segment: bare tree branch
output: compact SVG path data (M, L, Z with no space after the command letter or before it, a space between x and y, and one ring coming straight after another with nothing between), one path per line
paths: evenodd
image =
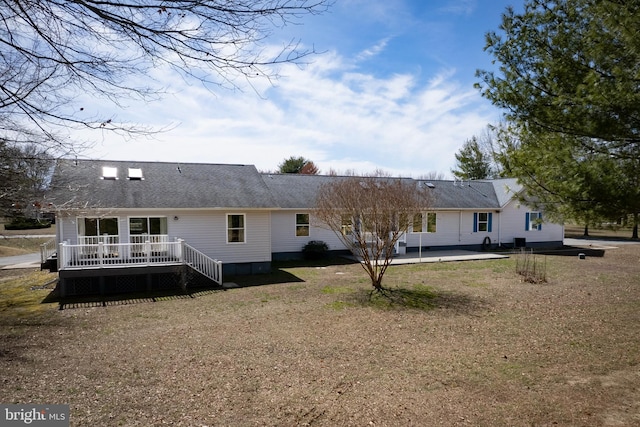
M326 11L332 0L195 0L176 1L155 0L0 0L0 140L5 145L35 144L51 154L69 156L82 150L83 142L70 139L73 130L96 130L132 136L151 135L161 130L100 116L79 103L80 98L105 100L117 106L130 99L149 101L158 99L164 91L160 83L153 80L153 71L160 67L168 68L187 80L194 80L207 86L216 85L229 88L239 88L241 81L250 82L257 78L274 79L277 75L279 64L304 61L315 50L302 48L296 40L291 40L276 48L268 46L267 42L277 29L301 22L301 18ZM9 155L12 151L4 149L4 154Z

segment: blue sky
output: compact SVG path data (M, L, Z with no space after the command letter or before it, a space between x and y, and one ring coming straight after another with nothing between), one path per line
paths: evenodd
M149 138L133 139L107 133L83 133L78 135L96 142L84 155L101 159L253 164L261 170L275 170L282 160L291 156L303 156L314 161L322 172L353 170L366 173L380 168L396 175L416 177L431 172L442 172L448 177L455 164L454 155L466 140L483 132L487 124L497 122L502 114L473 88L475 70L492 68L491 59L483 50L486 32L498 28L501 14L510 3L517 7L521 2L497 0L337 0L328 14L304 17L301 25L289 26L268 40L276 45L289 38L301 39L303 45L323 53L311 57L305 66L285 65L277 69L281 77L275 81L253 81L253 87L241 85L240 90L205 88L197 82L184 81L167 70L154 70L153 77L171 92L161 100L149 103L129 102L119 107L104 104L97 113L112 116L115 121L138 123L168 130Z

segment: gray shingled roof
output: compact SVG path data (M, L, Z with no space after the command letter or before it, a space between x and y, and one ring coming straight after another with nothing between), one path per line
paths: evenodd
M66 160L58 160L48 199L56 206L103 208L254 208L310 209L314 207L318 188L324 184L344 177L291 174L260 174L253 165L236 165L218 164L85 160ZM498 209L504 206L520 188L515 180L469 181L419 180L434 196L433 209ZM102 179L103 166L118 168L118 180ZM128 180L128 168L141 168L144 180Z
M316 194L320 186L340 178L332 176L296 174L263 174L263 178L266 184L271 191L277 203L281 208L288 209L292 209L311 208L315 207Z
M474 181L423 181L433 184L434 202L432 208L437 209L495 209L499 207L494 188L490 183Z
M434 194L433 209L496 209L501 206L497 197L493 184L489 182L471 181L458 182L448 181L426 181L420 180L425 186L427 182L434 185L427 188ZM315 204L315 195L320 185L338 179L346 179L342 177L325 176L315 175L284 174L263 174L264 180L281 208L313 208Z
M273 208L278 206L254 165L240 165L152 162L79 160L58 160L52 181L52 191L47 198L57 206L66 205L71 207L83 205L93 208L205 208L216 207L239 208ZM103 166L118 168L118 180L101 179ZM141 168L144 180L129 180L128 178L128 168Z

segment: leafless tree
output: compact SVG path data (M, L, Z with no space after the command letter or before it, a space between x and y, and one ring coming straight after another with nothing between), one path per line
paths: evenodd
M432 198L429 192L429 188L420 181L406 178L381 177L379 172L368 176L337 177L319 188L314 215L316 219L334 232L355 257L361 260L361 264L370 278L374 291L385 294L386 290L382 285L382 279L393 258L396 243L407 230L414 216L429 209L432 204Z
M270 78L277 76L277 65L290 62L299 63L315 51L303 48L294 39L274 49L266 44L276 29L300 22L305 15L324 13L332 0L218 0L200 1L132 0L128 1L76 0L0 0L0 139L4 144L18 147L35 144L55 155L73 155L82 149L84 142L70 138L71 131L77 129L91 129L121 133L126 136L148 135L158 131L138 124L120 122L114 117L102 117L85 99L102 99L121 107L129 99L153 100L163 96L162 82L153 82L152 70L163 67L177 72L178 77L210 85L237 88L241 79Z
M328 7L328 0L226 0L192 1L138 0L127 1L75 0L13 0L0 2L0 112L5 116L13 113L47 133L52 125L76 124L99 129L117 129L117 125L107 118L87 117L82 106L67 107L79 91L109 99L116 103L125 97L148 98L159 94L147 84L149 70L164 64L186 76L208 83L235 86L236 78L273 77L273 64L298 61L313 52L299 49L295 40L272 52L262 45L275 28L298 22L303 15L321 13ZM137 78L140 84L131 83Z

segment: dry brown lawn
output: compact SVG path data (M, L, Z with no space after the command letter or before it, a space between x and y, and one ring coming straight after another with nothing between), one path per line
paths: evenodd
M0 257L21 255L40 251L40 245L50 240L50 237L45 238L29 237L27 236L43 235L54 236L56 232L55 224L48 228L43 229L21 230L5 230L3 225L0 221Z
M515 273L515 260L409 265L390 268L385 284L403 289L407 305L389 305L383 299L367 299L368 283L358 264L284 268L274 275L244 279L271 284L164 298L121 300L99 306L78 303L59 312L57 304L32 304L47 297L49 290L29 290L36 283L45 283L51 276L33 272L22 278L6 278L1 282L0 375L0 403L69 403L72 426L432 426L627 426L640 425L640 245L630 245L607 251L603 258L546 257L548 284L525 284Z

